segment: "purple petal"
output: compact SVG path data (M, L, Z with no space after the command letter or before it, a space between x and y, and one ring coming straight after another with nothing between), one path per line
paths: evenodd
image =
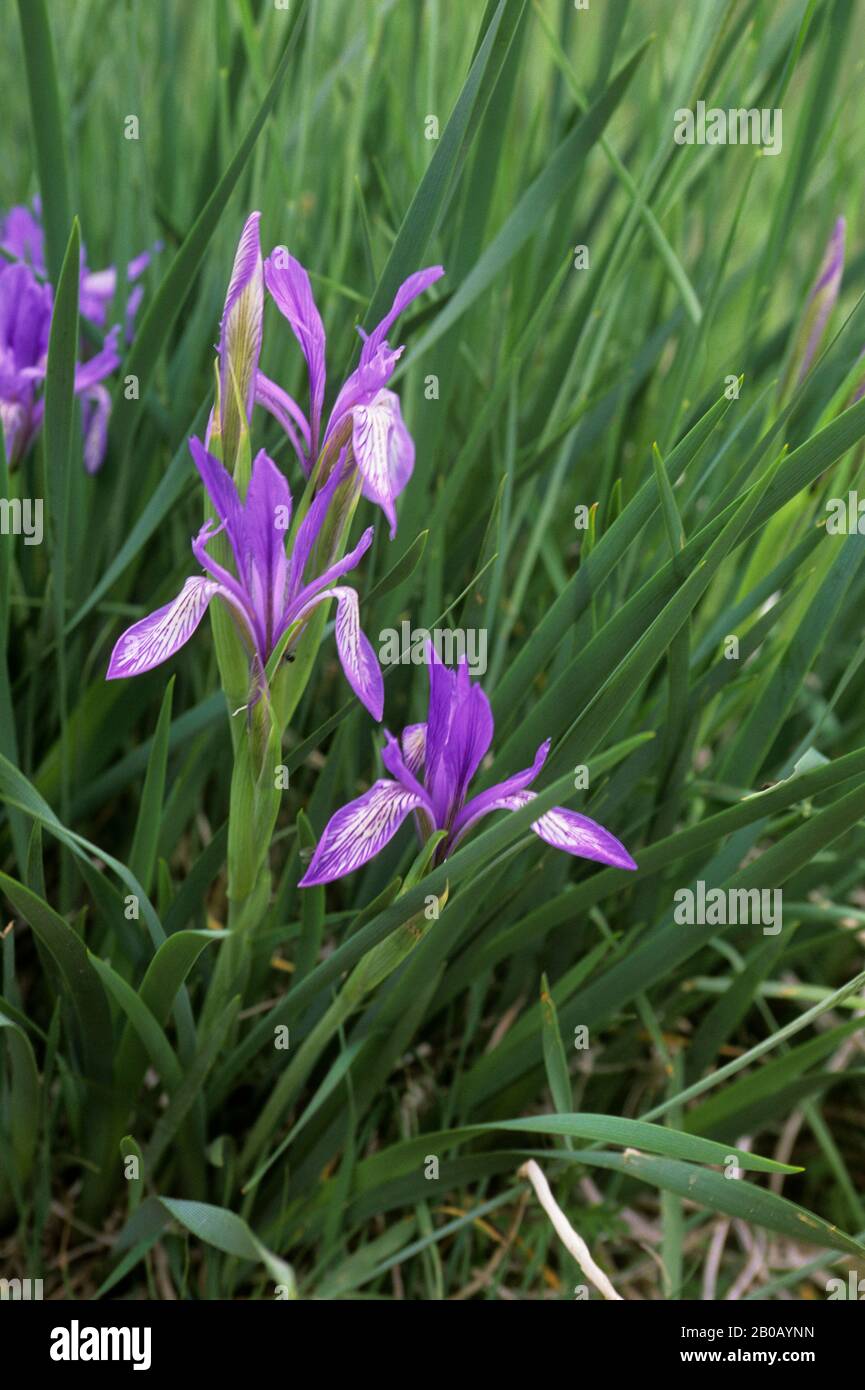
M232 375L248 418L251 414L255 393L255 380L261 348L264 292L259 232L260 212L255 211L249 216L244 226L237 249L221 322L219 345L221 402L223 418L228 414L235 390Z
M385 340L392 325L410 303L444 275L444 269L441 265L431 267L415 272L406 279L398 290L388 314L380 321L366 339L362 353L362 360L372 358Z
M355 693L377 722L382 719L384 699L383 676L372 646L360 627L358 598L355 590L348 587L339 586L330 591L338 602L335 630L338 651L345 675Z
M408 726L403 731L401 737L402 754L405 765L412 774L419 775L424 765L425 759L427 728L426 723L420 723Z
M11 255L22 261L29 263L40 275L45 275L44 237L42 226L26 206L14 206L9 212L4 220L0 237L0 246Z
M39 368L39 376L44 374L52 310L53 297L51 286L38 283L29 267L23 264L10 264L0 268L0 361L4 370L13 369Z
M798 349L801 359L798 365L796 380L797 385L801 384L808 372L822 340L828 320L839 294L844 264L844 253L846 224L844 217L838 217L828 242L816 281L810 293L808 304L799 332L799 345Z
M278 308L288 321L300 344L307 362L309 379L311 440L310 447L310 462L314 461L317 455L326 376L325 353L326 342L324 327L313 296L308 274L304 268L283 246L278 246L267 259L264 272L267 288Z
M117 679L141 674L166 661L189 640L199 625L213 596L220 591L220 586L213 581L202 577L191 577L186 581L180 594L171 602L134 624L120 637L113 650L105 679Z
M510 798L523 791L537 778L547 758L552 741L548 739L538 749L532 766L512 776L480 793L464 805L455 818L452 834L452 845L467 832L470 827L481 817L499 809L515 809L509 802Z
M132 258L127 267L127 277L130 282L134 281L142 275L151 262L154 253L160 251L163 245L161 241L157 241L153 247L153 252L149 251L145 251Z
M117 343L120 331L119 326L114 326L106 336L102 347L95 355L76 367L74 388L77 395L88 390L115 370L120 365L120 358L117 349Z
M0 397L0 423L2 427L5 451L9 466L16 464L25 453L31 441L34 429L29 408L25 403L4 400Z
M204 571L220 585L222 595L227 601L234 598L235 608L242 617L262 664L266 663L268 646L266 628L266 615L254 609L249 591L242 583L207 552L207 544L223 529L223 525L216 526L210 518L204 522L197 535L192 539L191 546L194 556Z
M203 482L219 521L226 529L234 554L239 574L244 575L244 560L246 551L243 509L234 481L222 462L207 450L195 436L189 439L190 453Z
M308 476L311 468L308 452L310 434L309 425L302 411L288 394L259 370L256 374L255 401L266 409L278 422L286 434L300 462L305 475ZM302 447L294 426L298 426L307 447Z
M305 585L292 597L285 616L285 625L294 620L293 614L301 609L318 593L355 568L372 543L375 528L370 527L365 530L354 549L330 566L318 576ZM292 557L292 566L299 547L296 540L295 553ZM292 567L290 584L294 581L294 571ZM299 531L297 541L301 540Z
M338 605L335 627L337 648L346 678L360 701L378 722L382 719L384 698L383 677L372 646L360 628L358 597L354 590L346 586L338 586L318 592L299 612L293 612L291 621L298 621L320 603L336 597Z
M82 272L79 290L79 309L82 316L99 327L103 327L106 321L108 307L115 294L117 277L115 267L110 267L98 272Z
M620 841L603 827L589 818L562 807L555 807L531 824L531 830L552 847L582 858L629 870L637 869L637 865ZM538 794L528 789L499 796L479 814L485 814L497 810L518 810L531 803ZM466 833L470 822L466 822L459 833L455 825L450 847L452 853L458 839ZM476 815L470 818L472 823L478 819Z
M464 798L468 787L492 742L494 725L490 703L480 686L471 684L467 661L463 657L458 668L456 694L448 745L448 755L457 781L456 798L460 803Z
M390 311L367 337L360 329L364 341L358 367L350 374L337 396L325 434L325 441L332 436L347 413L359 405L368 405L376 394L387 385L403 348L390 349L385 341L386 335L400 313L419 295L444 274L442 266L435 266L415 273L406 280L397 292Z
M390 479L393 497L398 497L407 485L413 473L415 458L415 448L413 440L402 417L399 398L392 392L385 390L380 394L391 401L392 421L389 460Z
M82 270L79 292L79 306L82 316L100 327L105 324L108 308L115 295L117 286L117 271L113 265L99 271ZM133 258L127 266L127 281L131 284L140 277L152 260L152 252L145 251ZM128 293L126 304L127 326L129 330L143 296L143 286L137 286ZM161 249L161 243L157 242L154 247L155 252Z
M426 768L425 780L435 808L437 824L443 825L447 822L456 789L455 769L447 756L448 743L456 698L456 673L448 669L441 660L433 644L428 642L426 646L426 659L429 671L430 685L425 745Z
M532 830L544 841L554 847L576 856L624 869L633 870L637 868L637 864L618 839L599 824L587 817L562 807L555 807L532 824ZM518 794L518 798L532 799L536 793L526 791Z
M353 456L363 479L363 493L367 499L381 506L389 522L391 539L395 537L397 524L394 501L409 480L414 466L414 445L402 419L397 396L392 391L381 390L368 406L360 405L353 410Z
M531 830L552 847L579 857L630 870L636 869L637 865L620 841L603 827L589 818L562 807L555 807L531 824ZM527 789L499 796L485 808L483 814L496 810L518 810L530 804L538 794ZM456 827L450 848L454 849L457 837ZM465 835L467 824L459 834Z
M354 409L362 405L368 405L386 386L403 351L402 347L392 350L383 345L370 359L361 361L359 365L348 377L340 390L331 413L325 433L325 444L331 439Z
M302 588L303 576L313 548L316 543L329 510L332 499L341 480L341 467L332 471L324 486L318 491L301 522L296 534L291 555L287 591L289 604L295 604L301 595L309 597L310 587Z
M115 267L112 266L96 272L87 271L81 276L80 290L82 294L87 293L102 301L110 301L114 294L116 289L117 276Z
M265 649L270 650L280 630L285 603L287 568L285 541L291 514L291 496L286 479L264 450L260 450L253 463L250 482L244 506L244 534L247 551L245 572L248 576L248 585L254 610L264 616Z
M338 810L328 822L300 886L309 887L330 882L349 873L365 864L381 851L399 829L408 814L422 805L421 798L394 782L381 778L365 794Z
M433 808L426 793L411 770L407 766L403 758L399 741L385 729L386 743L381 753L383 765L400 784L422 798L430 817L433 818Z
M97 384L83 394L82 419L84 438L83 456L86 471L90 474L96 473L101 467L104 460L107 444L107 432L111 409L111 396L104 386Z

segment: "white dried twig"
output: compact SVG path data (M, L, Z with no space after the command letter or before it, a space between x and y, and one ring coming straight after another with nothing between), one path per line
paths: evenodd
M606 1274L596 1264L586 1244L573 1228L554 1198L544 1174L535 1160L530 1160L518 1170L518 1176L524 1177L530 1181L538 1199L563 1244L579 1265L583 1273L607 1300L624 1301L614 1288Z
M721 1218L715 1224L703 1272L702 1293L703 1301L715 1301L717 1280L730 1223L729 1219Z

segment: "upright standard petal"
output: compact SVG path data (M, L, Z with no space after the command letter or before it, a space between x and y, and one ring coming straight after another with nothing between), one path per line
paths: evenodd
M191 454L219 521L225 528L234 553L239 575L244 575L245 531L242 504L235 484L231 476L220 460L208 451L198 438L193 436L188 441Z
M467 660L463 657L458 667L456 696L449 740L449 752L456 780L455 799L458 804L464 800L469 785L491 745L494 731L493 716L489 701L479 684L471 684Z
M479 818L498 809L514 809L509 799L522 792L536 779L542 769L552 742L548 739L538 748L533 765L478 794L463 806L454 821L451 840L451 849L462 838Z
M390 329L396 320L414 299L424 292L434 283L444 275L444 268L439 265L416 271L404 281L397 291L390 309L365 340L362 358L369 360L378 350L387 337Z
M314 299L307 271L289 252L285 246L277 246L266 260L264 272L267 289L280 311L288 321L299 342L307 362L309 379L311 440L309 456L311 464L317 456L326 376L326 341L323 323Z
M317 587L324 587L325 582L303 586L303 578L313 550L328 514L331 503L341 480L341 465L334 469L323 487L317 492L296 533L289 565L288 597L291 604L304 602Z
M300 887L309 887L333 881L364 865L377 855L392 838L410 812L422 807L423 801L418 795L387 779L380 779L365 794L338 810L327 824L308 868L300 883Z
M411 302L444 274L442 266L435 266L415 273L406 280L397 292L390 310L369 335L359 330L364 341L358 366L347 378L336 399L325 434L325 440L331 437L347 414L360 405L368 405L375 395L386 386L403 348L390 349L385 341L387 333L397 318Z
M355 568L372 543L374 528L369 526L359 539L356 546L305 586L300 591L292 600L286 614L286 623L293 620L291 616L295 611L306 606L315 596L327 589L332 589L336 580Z
M449 738L456 696L456 674L447 668L440 659L431 641L427 644L426 653L430 684L425 746L426 765L425 781L435 807L436 823L441 828L445 827L455 790L455 772L447 755Z
M190 577L185 583L179 595L171 602L134 624L122 634L115 646L110 660L106 678L115 679L142 674L167 660L187 642L199 625L214 594L221 592L221 585L203 577Z
M291 497L286 478L262 449L255 458L244 506L244 531L247 550L246 560L249 590L255 610L264 616L265 649L270 651L281 628L286 596L287 563L285 549L285 540L291 516Z
M253 407L262 336L264 288L259 232L260 212L253 212L245 223L237 249L220 327L219 355L221 425L224 442L224 457L232 463L238 435L244 423L248 423ZM238 396L245 414L245 422L238 421Z

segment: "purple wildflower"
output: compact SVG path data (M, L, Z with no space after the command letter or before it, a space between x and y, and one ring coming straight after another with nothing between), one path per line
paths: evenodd
M338 606L335 627L337 648L346 678L359 699L378 721L383 711L383 679L374 651L359 626L358 597L352 588L335 582L355 567L372 542L373 528L368 528L353 551L304 583L304 572L335 489L343 479L340 467L317 495L299 527L290 556L286 554L285 535L291 521L292 497L285 477L263 450L256 455L245 500L241 499L230 472L194 437L189 447L219 520L218 526L208 519L192 543L192 552L206 574L188 578L176 599L133 625L119 639L110 658L107 679L139 675L164 662L186 643L199 625L212 598L218 595L234 614L249 651L254 684L260 682L270 656L287 630L295 625L299 636L306 618L318 604L335 598ZM234 556L236 574L232 574L209 555L206 545L224 529Z
M28 264L42 281L47 278L43 229L39 220L39 200L34 200L35 214L23 205L11 208L0 229L0 249L16 260ZM100 329L105 329L108 308L116 293L117 273L115 266L98 271L89 271L86 262L86 250L82 245L79 293L79 308L81 316ZM127 268L127 278L131 284L138 280L150 262L150 252L144 252L132 259ZM131 324L144 292L142 285L135 285L129 294L127 302L127 329L131 331Z
M38 390L45 377L53 298L52 286L46 280L44 233L37 216L22 205L11 208L0 228L0 249L14 260L0 269L0 410L6 451L10 466L20 460L30 447L40 427L45 407ZM98 471L104 460L111 403L107 389L99 383L120 365L118 350L119 327L108 330L101 348L76 367L75 392L81 397L85 468L91 474ZM114 267L91 273L82 247L79 292L79 314L100 330L105 330L108 308L115 294L117 276ZM150 260L149 253L142 253L128 267L129 281L137 280ZM130 326L144 289L135 285L128 298L126 323Z
M414 444L401 416L399 399L387 386L403 348L390 349L385 337L395 321L410 303L444 274L441 265L415 272L399 288L387 316L367 335L360 329L363 342L359 363L341 388L322 434L322 414L326 381L325 332L305 268L281 245L264 262L264 277L267 290L297 337L307 362L309 381L308 416L286 392L258 370L255 394L257 402L271 412L285 430L307 477L321 455L332 461L347 446L349 466L354 465L362 479L364 496L381 507L389 522L391 539L396 533L395 500L410 479L414 464Z
M24 456L41 426L44 413L44 400L38 392L46 375L48 346L54 294L50 285L38 282L28 265L21 263L10 264L0 269L0 412L7 458L11 466ZM98 471L104 457L110 397L100 382L120 364L116 344L120 329L115 327L107 335L100 351L76 367L74 389L83 400L84 460L88 473Z
M436 852L437 863L447 858L482 817L498 810L519 810L537 795L528 789L540 773L550 748L549 739L539 747L532 767L514 775L467 800L468 788L492 742L494 727L490 703L479 686L471 684L465 658L455 672L443 665L433 650L429 654L430 690L427 722L405 728L399 741L387 732L381 759L394 780L380 778L365 794L338 810L329 820L300 886L309 887L332 881L364 865L385 847L410 812L414 812L423 841L436 831L447 832ZM562 807L554 807L530 826L544 842L573 855L625 869L638 867L623 845L609 832L591 819Z
M838 216L824 254L818 274L809 294L805 311L799 324L794 348L786 376L786 384L798 388L807 376L822 341L828 321L839 295L844 265L845 237L846 224L843 216Z

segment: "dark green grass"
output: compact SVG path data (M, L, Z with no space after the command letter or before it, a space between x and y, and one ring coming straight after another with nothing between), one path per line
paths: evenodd
M825 1273L865 1259L862 1149L865 715L863 539L826 533L826 501L861 486L865 402L849 407L865 337L859 99L862 14L846 0L567 3L293 0L288 13L255 1L28 4L2 13L0 207L42 196L52 269L76 262L79 227L92 267L121 262L160 239L134 341L115 380L110 452L100 475L85 477L67 382L75 330L74 276L60 277L43 440L0 493L47 498L43 546L0 536L0 865L4 898L0 1000L0 1274L45 1276L47 1296L214 1297L569 1298L584 1278L517 1171L534 1155L568 1217L623 1297L823 1296ZM554 741L536 807L488 822L447 864L406 885L416 851L407 829L372 865L325 890L297 891L304 862L331 813L380 775L375 727L346 689L328 633L282 752L290 774L271 851L273 899L254 936L249 983L207 1028L201 1010L227 918L225 863L232 739L208 625L171 665L133 681L104 683L108 654L123 625L171 598L187 572L202 505L185 439L205 426L222 301L243 218L260 208L264 250L284 242L309 268L327 329L331 382L352 364L356 323L375 323L405 273L441 261L447 276L403 321L397 386L418 453L392 545L382 524L360 575L363 627L483 627L497 730L485 784L527 765L544 737ZM778 391L829 233L838 214L848 219L843 289L809 378L784 399ZM567 859L527 833L539 807L564 801L607 824L636 854L635 876ZM674 110L696 104L783 109L783 151L673 144ZM696 884L784 890L783 929L676 923L674 892ZM262 367L303 401L307 388L294 339L269 305ZM408 664L388 673L385 722L394 730L424 716L426 672ZM274 424L257 411L253 433L300 487L298 468ZM371 984L361 964L386 940L401 963ZM763 1272L737 1287L755 1242L765 1242ZM715 1275L706 1275L712 1237L731 1220ZM429 931L415 932L431 894L443 904ZM379 516L361 502L354 533Z

